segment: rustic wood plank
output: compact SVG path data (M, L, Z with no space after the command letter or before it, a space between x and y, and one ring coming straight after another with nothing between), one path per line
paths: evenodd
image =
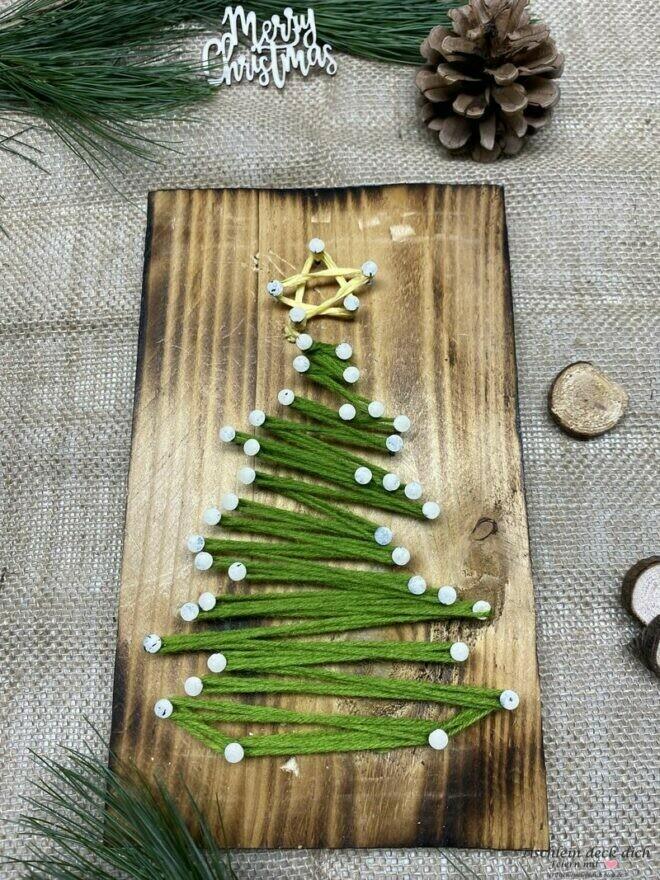
M229 844L241 847L454 846L539 849L548 847L546 792L535 640L535 618L517 417L516 369L503 196L495 187L419 186L321 191L165 191L151 194L120 605L112 744L120 757L131 757L145 770L157 769L179 791L185 781L215 825L217 797ZM491 625L407 626L406 637L441 639L458 635L472 645L470 662L455 672L423 670L424 676L453 676L456 681L517 689L522 701L516 713L499 713L455 739L444 753L425 749L299 758L300 776L282 771L283 759L254 759L233 767L176 728L153 717L152 707L158 696L180 692L184 677L204 670L203 656L152 657L140 649L144 633L185 629L176 616L177 607L209 586L209 576L193 571L183 538L198 526L202 509L232 487L241 456L216 441L221 423L245 424L246 413L256 405L272 410L279 387L306 388L290 367L293 349L281 338L286 312L262 293L267 279L301 267L307 241L316 234L342 264L359 265L369 257L380 265L378 280L354 323L318 320L313 331L326 341L349 339L365 372L364 390L413 416L415 429L398 470L406 478L418 477L442 504L445 515L433 525L396 522L397 532L414 551L415 569L493 602L497 617ZM324 711L365 709L364 702L304 697L270 697L274 704ZM393 708L376 703L371 708L385 714ZM422 674L402 666L397 674Z

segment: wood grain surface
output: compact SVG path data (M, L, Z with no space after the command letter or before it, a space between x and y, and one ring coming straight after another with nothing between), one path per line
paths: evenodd
M135 759L143 770L157 770L178 793L189 787L216 828L218 802L228 843L238 847L394 847L439 845L541 850L548 847L546 791L536 654L534 601L517 419L517 383L503 194L499 188L418 185L326 191L166 191L151 193L120 602L112 744L120 757ZM467 596L490 599L496 615L492 624L420 625L373 635L425 639L461 638L471 644L471 659L459 670L401 665L395 673L516 689L522 702L515 713L500 712L456 738L444 752L417 749L297 758L298 774L282 769L284 759L251 759L234 766L152 713L157 698L182 691L184 677L205 672L205 655L159 657L145 654L140 643L147 632L185 631L176 608L213 584L213 575L194 571L183 539L200 528L201 511L234 486L242 454L219 443L216 431L224 422L245 426L248 411L257 406L276 413L276 391L285 386L318 395L290 366L295 349L282 338L287 311L264 293L266 282L301 268L312 236L320 236L339 264L359 266L367 258L378 262L379 274L354 322L321 319L310 328L323 341L350 340L363 373L362 393L387 401L389 411L409 413L414 424L397 470L404 479L420 478L428 498L439 499L445 514L434 523L395 522L396 532L413 551L413 568L436 584L453 583ZM254 698L309 710L423 714L439 710L426 706L289 696Z

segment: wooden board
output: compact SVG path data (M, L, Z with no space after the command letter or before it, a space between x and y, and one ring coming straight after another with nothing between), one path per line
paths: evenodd
M187 784L216 828L218 802L229 844L238 847L392 847L445 845L540 850L548 847L546 791L535 639L535 617L517 416L516 370L503 195L496 187L446 187L421 185L327 191L167 191L151 193L120 604L112 743L119 756L132 758L146 771L157 769L178 792ZM318 235L341 264L360 265L367 257L379 263L379 277L353 324L326 319L313 323L313 332L326 341L350 340L364 373L361 389L415 419L398 471L406 479L419 478L445 512L434 524L394 523L413 554L414 568L437 583L455 583L466 596L491 599L496 613L493 624L407 627L406 637L445 639L460 636L473 647L469 662L458 671L413 668L407 673L518 690L522 704L515 713L501 712L453 740L444 752L421 749L298 758L299 776L282 770L283 759L254 759L232 766L169 723L156 719L151 708L158 697L181 692L184 677L205 672L204 656L146 656L140 645L145 633L185 630L176 608L209 587L214 576L194 571L183 539L199 527L202 509L234 487L241 452L218 443L217 430L224 422L245 426L248 411L257 405L274 413L280 387L311 388L290 368L295 349L281 337L287 312L264 293L267 279L291 273L302 265L310 237ZM292 696L269 698L278 704L320 711L365 711L364 702ZM434 711L418 704L404 709L414 713ZM394 706L374 703L373 710L388 713Z

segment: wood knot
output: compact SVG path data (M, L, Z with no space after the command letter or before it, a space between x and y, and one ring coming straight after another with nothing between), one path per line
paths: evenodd
M479 541L485 540L498 531L498 526L496 521L488 517L482 517L476 523L472 531L472 536L474 540Z

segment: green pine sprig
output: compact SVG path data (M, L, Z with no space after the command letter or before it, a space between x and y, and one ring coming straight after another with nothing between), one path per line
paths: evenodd
M93 168L119 164L124 154L152 157L155 144L141 126L155 119L175 116L189 106L211 97L213 90L201 74L199 60L191 61L181 53L183 41L214 21L222 5L216 0L20 0L0 13L0 149L39 164L25 136L38 120L47 125L72 151Z
M182 46L189 37L219 30L226 3L221 0L19 0L0 12L0 151L18 156L41 168L40 152L28 139L32 131L45 126L96 172L120 165L128 155L152 159L163 141L149 136L143 124L159 119L180 117L195 105L210 98L214 91L202 73L198 46L186 55ZM420 63L419 46L433 25L449 24L448 9L462 5L462 0L306 0L302 3L256 0L243 4L263 21L291 6L297 13L313 7L320 39L330 43L334 50L377 60L409 64Z
M25 800L34 812L21 817L20 824L26 839L27 857L9 860L25 869L25 876L37 880L153 880L236 880L228 853L219 846L190 792L185 789L185 797L195 818L193 830L188 827L172 793L158 777L150 780L132 765L115 762L113 770L89 751L66 749L64 762L34 755L43 775L36 785L37 794Z
M356 0L303 0L299 2L279 2L272 0L245 0L245 8L254 10L260 19L265 19L289 6L297 14L313 8L319 39L328 43L337 51L375 60L403 64L421 64L420 44L435 25L451 26L448 10L465 5L468 0Z

